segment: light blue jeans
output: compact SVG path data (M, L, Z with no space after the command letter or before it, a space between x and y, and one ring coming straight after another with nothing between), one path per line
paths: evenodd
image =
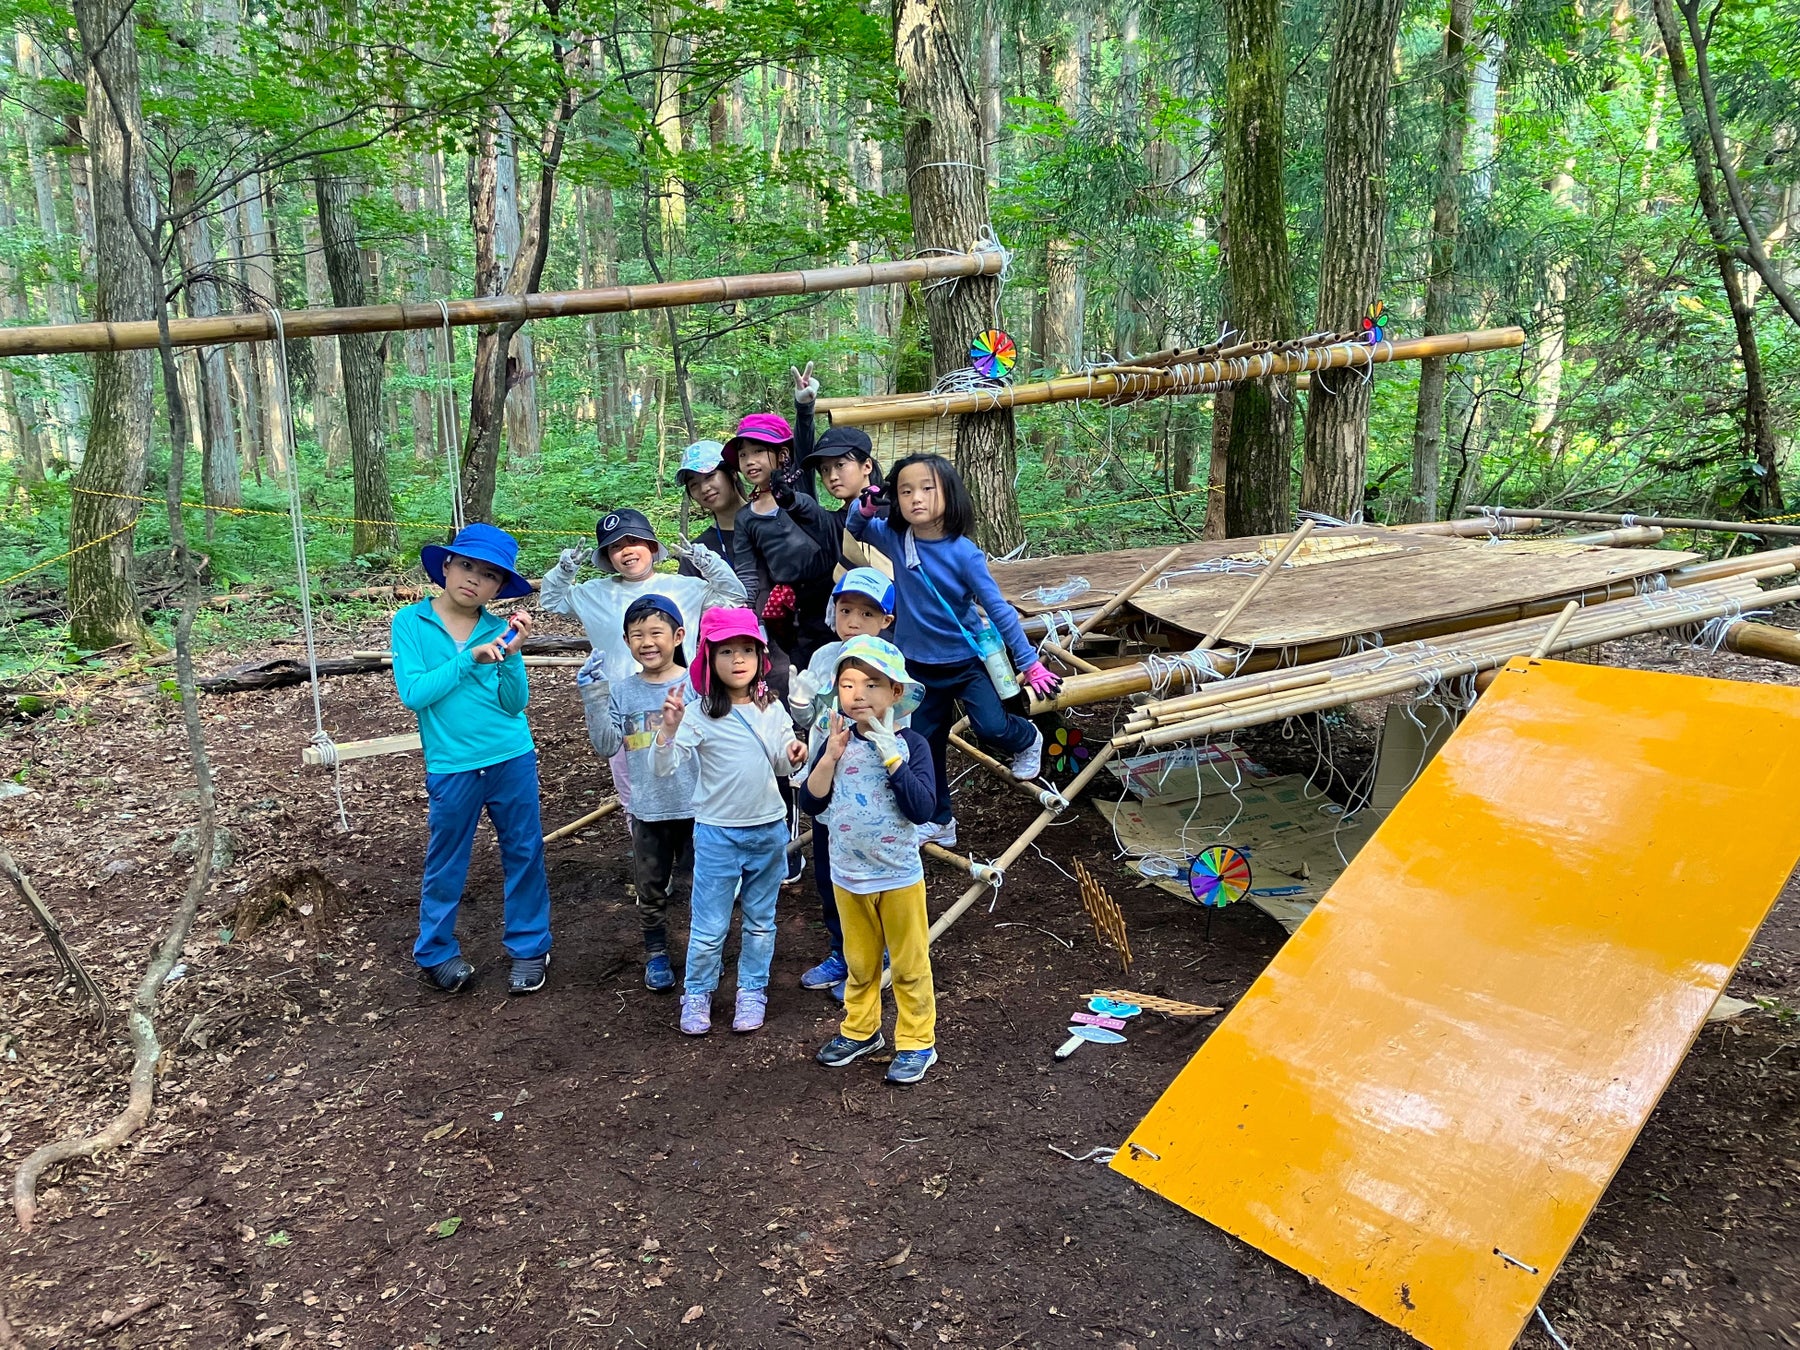
M742 906L742 925L737 987L739 991L763 990L768 986L775 941L777 899L786 871L785 851L790 837L786 820L758 826L720 827L696 822L694 829L694 871L684 988L687 994L711 994L720 984L723 948L730 928L734 899Z

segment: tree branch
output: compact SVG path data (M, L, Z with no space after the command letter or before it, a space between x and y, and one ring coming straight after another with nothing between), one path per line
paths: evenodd
M67 980L92 1001L96 1011L97 1030L103 1037L109 1027L110 1013L104 993L82 963L67 946L59 923L38 894L30 880L7 849L0 846L0 872L5 874L26 906L30 910L58 958Z

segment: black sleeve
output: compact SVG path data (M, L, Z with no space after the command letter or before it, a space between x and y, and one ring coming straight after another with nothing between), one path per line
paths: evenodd
M824 797L814 796L809 787L811 773L828 746L822 742L817 753L812 756L803 770L794 777L797 804L803 812L816 817L829 807L832 795L829 791ZM932 810L935 814L935 780L931 791L933 796ZM929 754L927 750L927 761L929 764Z
M921 734L910 729L904 729L899 733L908 750L908 759L889 775L889 780L902 813L914 825L928 824L937 811L937 800L934 765L929 745Z
M818 492L815 466L807 460L816 446L816 429L815 400L804 403L796 402L795 409L793 462L795 471L792 481L797 492L817 500Z
M797 587L815 585L823 578L828 578L836 562L836 548L826 549L824 541L823 509L812 499L803 495L795 497L793 510L779 509L772 515L759 515L747 507L737 517L736 542L739 557L753 559L760 577L766 577L769 584L785 584ZM754 607L759 608L767 586L753 593ZM801 521L812 522L804 528Z
M747 506L742 508L735 519L733 535L732 566L747 590L747 606L760 614L767 594L766 573L754 539L752 522L757 519L754 512Z
M802 495L796 496L788 512L805 533L816 543L822 565L804 578L808 583L827 583L839 559L842 527L840 519L823 507L813 498Z

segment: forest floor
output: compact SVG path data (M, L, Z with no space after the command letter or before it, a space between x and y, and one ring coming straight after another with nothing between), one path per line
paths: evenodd
M418 756L355 761L342 772L351 833L338 832L330 774L298 768L312 713L304 687L204 701L230 854L163 1004L167 1057L154 1118L126 1150L51 1175L35 1231L1 1235L0 1301L29 1346L852 1347L1403 1347L1406 1336L1102 1166L1058 1155L1118 1144L1218 1022L1143 1018L1126 1044L1050 1058L1088 991L1121 983L1113 957L1091 937L1067 866L1083 859L1124 903L1136 960L1129 986L1229 1006L1278 950L1282 929L1246 904L1205 925L1195 909L1119 870L1107 828L1091 807L1070 813L1010 872L994 912L978 906L934 948L942 1061L916 1089L885 1087L878 1064L827 1072L810 1055L835 1027L835 1006L796 981L822 950L811 887L784 892L768 1027L755 1036L680 1037L674 1000L644 990L623 828L616 817L549 848L557 957L544 993L505 997L495 849L484 829L461 928L481 982L455 1000L426 991L409 960L426 815ZM1761 1010L1704 1031L1546 1295L1544 1309L1571 1347L1800 1347L1800 1026ZM29 794L0 801L0 830L115 1003L123 1004L185 882L184 834L195 810L178 712L166 697L104 696L79 718L11 728L5 762L29 764ZM97 1041L68 995L56 996L54 958L17 904L0 905L0 1163L7 1175L41 1141L100 1123L122 1105L128 1058L120 1032ZM610 789L583 731L569 669L531 674L547 829L580 816ZM1800 891L1791 881L1730 989L1785 1009L1800 1006ZM383 675L331 681L325 723L340 741L411 729ZM1029 804L971 777L961 792L963 845L977 857L994 857L1030 817ZM1800 670L1640 641L1608 652L1623 664L1800 683ZM208 655L207 669L297 650L292 642ZM330 649L386 645L379 627L331 634ZM934 913L961 890L961 874L931 871ZM243 920L280 892L293 903L253 934ZM1267 762L1282 748L1271 735L1244 743ZM1519 1344L1552 1345L1535 1323Z

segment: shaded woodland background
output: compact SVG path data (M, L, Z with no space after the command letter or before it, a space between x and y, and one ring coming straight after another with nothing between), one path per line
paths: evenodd
M376 4L4 0L0 14L0 322L154 317L159 280L129 231L129 208L153 227L172 316L584 287L906 257L984 214L1013 258L996 303L1027 377L1164 347L1350 327L1379 298L1394 336L1519 323L1530 335L1524 352L1389 368L1336 403L1286 386L1111 409L1076 404L1032 412L965 453L986 467L989 542L1090 550L1181 532L1282 528L1293 505L1379 520L1451 515L1481 501L1755 517L1784 514L1800 327L1790 232L1800 220L1800 5L1624 0L1608 8L1550 0L1346 0L1314 7L1235 0L1057 6L985 0L894 0L893 9L814 0ZM183 494L191 503L271 514L189 513L214 588L292 581L283 474L296 454L316 571L382 575L404 565L450 516L447 445L460 448L469 510L520 532L531 568L589 533L597 510L630 502L674 522L673 459L750 410L787 408L790 365L815 361L829 395L917 390L962 361L968 334L933 332L930 293L895 288L534 324L529 328L289 342L297 446L281 435L279 354L267 343L177 353L191 438ZM104 543L17 581L0 670L157 637L144 606L170 542L159 499L170 434L153 352L0 361L0 579L106 535ZM924 152L908 138L930 120L966 150Z

